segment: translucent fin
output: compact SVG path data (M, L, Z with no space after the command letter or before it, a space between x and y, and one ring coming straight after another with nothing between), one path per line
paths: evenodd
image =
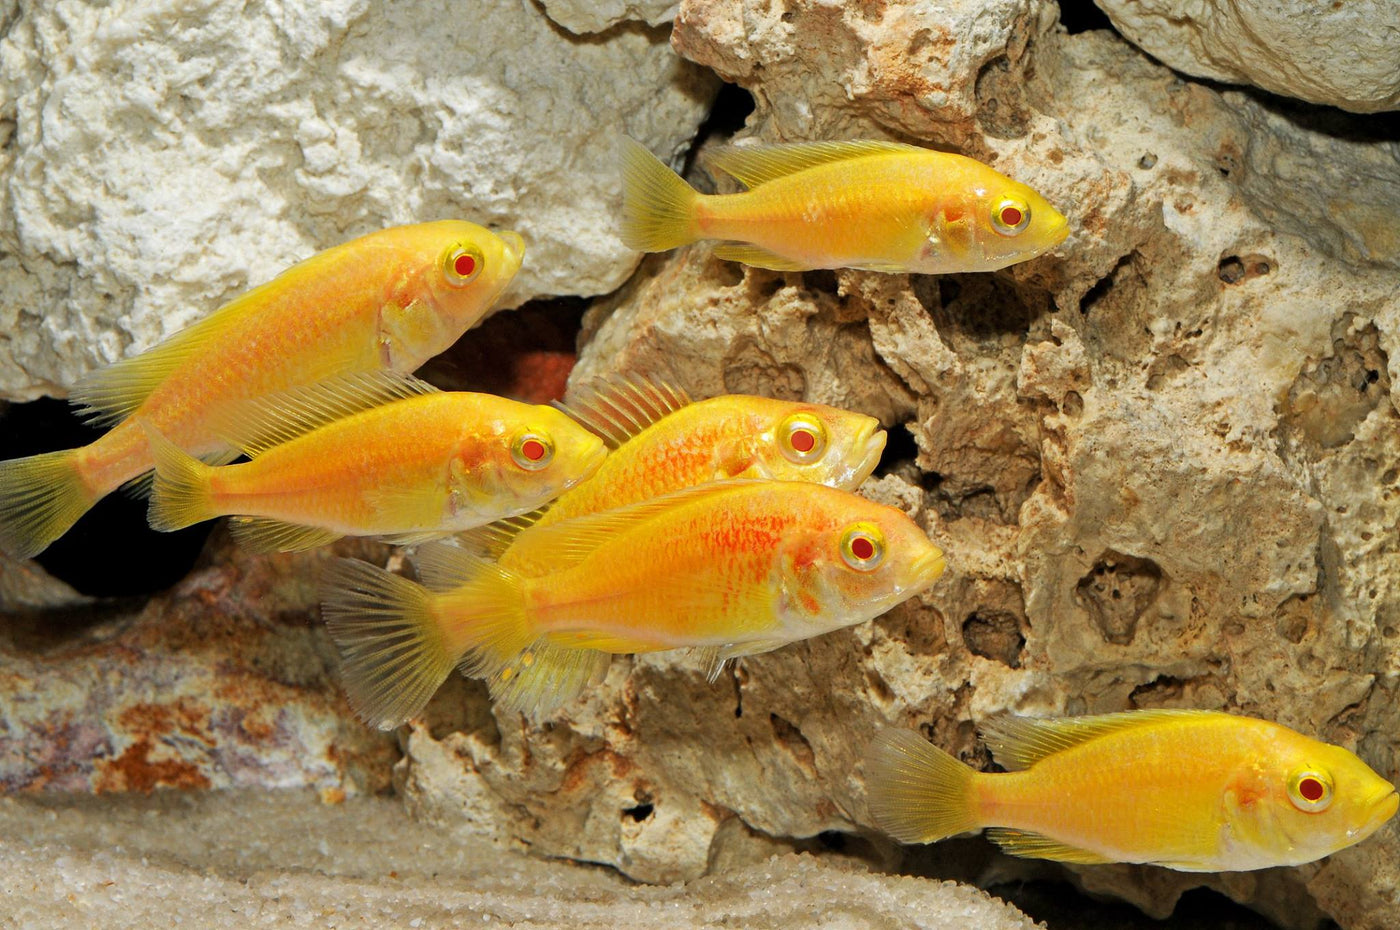
M692 403L685 391L662 380L643 376L611 378L585 385L574 397L563 403L556 402L555 406L603 440L610 449L615 449L661 419Z
M322 615L340 654L342 683L352 707L363 722L384 730L395 729L419 713L448 676L456 662L435 619L430 594L419 585L370 564L354 560L336 560L326 570L321 579Z
M713 683L720 677L732 656L726 652L729 647L720 646L716 647L697 647L693 651L699 661L706 669L706 678L708 682Z
M694 227L694 206L699 195L688 184L641 144L623 135L619 144L623 168L623 209L621 237L626 247L645 252L664 251L693 242L697 237Z
M1068 718L1040 718L1009 716L992 719L982 725L979 732L999 764L1011 771L1026 769L1042 758L1107 734L1174 721L1219 716L1215 711L1157 709Z
M758 246L746 243L726 242L714 245L713 254L722 260L738 262L755 267L778 271L799 271L812 270L815 266L778 255Z
M439 531L418 531L381 535L376 538L391 545L403 547L417 546L442 539L449 534Z
M174 444L143 418L136 420L145 433L155 465L155 477L148 512L148 522L153 529L162 532L170 532L220 516L209 497L209 473L212 469Z
M492 697L497 706L506 710L522 712L532 719L550 713L577 697L588 687L601 681L606 674L612 659L612 654L589 650L568 649L542 641L534 644L491 677L489 684Z
M436 541L424 545L412 555L411 560L418 575L424 586L433 591L450 591L465 585L476 575L482 558L480 554L445 541Z
M89 489L78 469L77 449L57 451L8 461L0 462L0 547L18 559L33 558L65 533L102 495Z
M214 433L249 456L253 456L334 421L372 408L403 399L438 392L433 386L410 375L389 371L373 371L343 375L313 384L251 399L233 402L211 413L210 426Z
M528 513L499 520L489 524L456 534L455 538L458 546L473 554L492 559L498 559L508 549L519 533L538 522L550 505L546 505Z
M898 143L873 140L834 141L760 145L738 145L722 148L707 157L707 164L727 173L752 188L772 180L822 165L871 155L923 153L929 150Z
M344 535L332 530L259 517L237 516L230 521L231 532L240 545L252 552L302 551L318 548L339 540Z
M912 731L893 729L879 733L875 738L866 765L869 810L877 825L903 843L927 843L980 828L974 812L974 783L977 773Z
M1093 852L1073 847L1038 833L998 827L986 830L986 836L1010 855L1021 857L1044 859L1076 864L1104 864L1116 861Z
M148 499L152 494L156 473L152 470L130 480L121 486L122 493L132 499L141 500ZM217 467L229 464L238 459L242 454L238 449L228 449L221 451L199 456L198 460L207 465Z

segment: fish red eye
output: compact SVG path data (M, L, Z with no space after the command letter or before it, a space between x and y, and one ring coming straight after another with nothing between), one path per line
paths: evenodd
M448 284L454 287L462 287L474 279L480 272L484 263L484 256L474 245L456 245L445 253L442 260L443 274Z
M790 462L800 465L810 464L819 461L825 452L826 442L826 429L818 418L806 413L798 413L790 416L781 423L778 433L781 452Z
M875 551L874 543L868 538L862 536L852 539L850 549L855 558L863 562L873 558Z
M538 461L543 458L546 452L544 445L539 440L533 439L528 439L521 445L521 451L523 456L531 461Z
M1014 207L1009 206L1004 208L1001 213L1002 224L1008 227L1013 227L1019 225L1022 217L1021 211Z
M885 550L884 535L875 524L862 522L849 527L843 534L840 541L840 553L847 566L859 572L872 572L882 563Z
M800 453L809 453L816 445L817 440L814 434L808 429L795 429L791 435L791 443L794 449Z
M512 457L517 465L528 471L538 471L548 466L553 457L554 447L550 439L544 435L531 432L518 435L511 446Z
M461 253L455 259L453 265L454 269L459 276L464 277L470 277L475 270L477 264L475 258L469 254Z
M1024 231L1029 225L1031 212L1028 204L1014 199L1007 199L997 203L992 212L992 224L997 232L1005 236L1014 236Z
M1319 770L1305 770L1296 773L1289 779L1288 790L1289 798L1293 805L1301 811L1312 813L1320 812L1330 806L1333 792L1332 783L1327 774Z
M1305 778L1300 780L1298 788L1300 796L1310 802L1314 803L1321 799L1325 793L1325 786L1318 780L1314 778Z

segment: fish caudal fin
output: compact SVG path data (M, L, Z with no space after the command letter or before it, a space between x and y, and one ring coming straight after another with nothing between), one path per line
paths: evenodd
M384 730L394 729L420 713L457 663L434 616L431 593L414 582L367 563L355 560L337 560L328 567L321 580L322 615L340 654L342 681L352 708L365 723Z
M889 730L879 734L874 741L867 763L868 804L876 825L903 843L927 843L980 828L974 805L974 783L977 773L914 732L906 730Z
M698 238L695 228L694 209L699 194L646 148L636 141L624 136L621 141L621 154L623 165L624 199L621 236L624 244L633 249L646 252L664 251L690 243Z
M155 477L148 510L148 522L153 529L162 532L171 532L218 516L209 497L209 474L213 469L178 447L147 421L137 420L146 434L155 466Z
M63 450L9 461L0 462L0 547L16 558L25 559L36 556L62 535L103 495L90 489L79 471L77 450Z
M467 564L461 567L465 576L460 587L440 594L402 577L358 560L339 560L328 569L322 579L322 615L341 655L343 683L353 708L365 722L382 729L393 729L420 713L455 665L472 676L490 676L503 668L536 638L527 629L520 578L494 564L456 549ZM424 549L455 549L439 542Z

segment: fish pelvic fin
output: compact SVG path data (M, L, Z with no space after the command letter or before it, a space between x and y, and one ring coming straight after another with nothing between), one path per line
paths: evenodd
M321 578L321 612L341 658L341 679L353 711L367 724L383 730L395 729L420 713L458 661L436 615L432 595L425 588L409 580L363 561L343 559L331 563Z
M572 649L542 640L533 644L493 674L488 683L493 700L498 707L511 711L518 711L533 719L549 714L578 696L588 687L601 681L606 674L612 659L612 654L588 649Z
M236 516L230 522L230 531L239 545L251 552L259 553L305 551L328 545L342 538L343 534L326 528L286 522L270 518L243 516Z
M1104 864L1116 861L1094 852L1074 847L1040 833L997 827L987 829L986 836L1006 853L1019 857L1044 859L1075 864Z
M645 252L659 252L685 245L699 238L695 225L695 207L699 194L644 146L629 137L623 136L620 143L623 172L623 209L621 237L626 247Z
M725 242L716 245L713 250L715 257L727 261L737 262L754 267L777 271L799 271L812 270L815 266L782 256L762 247L748 243L736 242Z
M155 465L155 478L151 487L148 521L152 528L161 532L171 532L219 516L209 494L209 476L213 468L182 450L148 421L138 417L137 422L145 433Z
M869 809L876 825L903 843L928 843L961 833L976 830L981 826L976 813L974 787L978 773L912 731L893 729L877 734L866 763Z
M57 451L8 461L0 462L0 547L17 559L27 559L36 556L66 532L103 494L90 489L80 470L77 449Z

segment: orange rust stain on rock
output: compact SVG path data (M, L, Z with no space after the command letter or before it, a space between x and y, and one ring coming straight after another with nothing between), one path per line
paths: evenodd
M150 756L154 747L150 739L142 738L128 747L119 757L111 760L99 760L92 787L96 793L123 791L137 791L149 793L157 787L169 787L189 789L210 788L211 782L193 763L178 759L152 760Z
M145 734L156 737L178 732L212 746L215 742L209 732L210 713L207 707L191 700L182 698L170 704L137 703L122 711L118 718L121 727L134 734Z
M592 784L591 771L596 764L603 763L609 765L611 778L616 779L626 778L636 769L635 763L628 758L609 750L601 750L597 752L579 755L570 760L560 785L559 792L570 793Z

